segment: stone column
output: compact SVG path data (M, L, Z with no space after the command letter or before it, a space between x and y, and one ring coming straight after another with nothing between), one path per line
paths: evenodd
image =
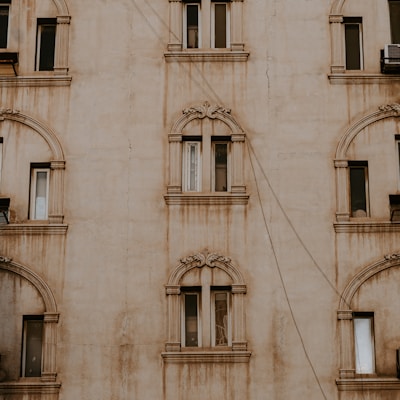
M344 54L344 50L343 45L344 41L343 24L343 15L330 15L329 17L331 36L331 59L332 57L331 66L331 73L345 73Z
M244 185L243 158L245 138L245 134L234 134L231 138L232 142L231 159L231 193L246 193L246 186Z
M57 25L55 50L54 71L55 75L68 75L68 60L69 40L69 36L70 16L57 16Z
M171 352L181 351L180 330L180 285L168 285L166 288L167 299L168 303L168 311L167 316L168 336L167 341L165 346L165 350Z
M340 379L348 379L354 378L355 374L354 359L354 351L353 328L352 330L353 321L352 310L338 310L338 317L340 345L340 364L339 375Z
M51 224L58 224L63 223L63 205L64 179L65 161L61 160L62 161L51 161L50 167L51 169L50 190L49 207L49 214L48 219Z
M169 0L169 36L168 51L182 51L182 45L183 41L182 32L183 19L182 10L182 0Z
M347 177L348 171L348 160L335 160L334 163L336 171L336 193L337 205L336 218L338 222L343 221L349 221L350 217L349 202L349 198Z
M170 133L169 136L169 183L166 191L170 194L175 193L182 193L182 135L179 133Z
M233 0L231 3L231 51L244 51L243 34L243 0Z
M246 286L238 284L232 286L232 351L247 351L247 342L245 336L245 324L244 301L244 296L246 292Z
M43 369L41 377L41 380L45 382L55 382L57 374L56 369L56 354L57 332L56 330L59 317L59 314L55 312L45 312L44 315L44 330L43 353Z

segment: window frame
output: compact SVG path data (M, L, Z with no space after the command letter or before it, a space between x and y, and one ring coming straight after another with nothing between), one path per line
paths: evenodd
M230 49L231 37L230 39L231 33L231 17L230 6L231 2L211 1L211 40L211 49ZM225 46L216 46L216 15L215 6L217 5L225 5L226 9L225 10Z
M211 346L215 348L228 347L232 347L232 312L231 289L225 288L213 288L212 286L210 295L211 299L210 303L211 309ZM227 343L222 344L220 345L216 343L217 333L216 334L217 329L216 314L216 294L226 294L227 302L227 327L226 325L227 333Z
M201 9L201 2L184 2L183 7L183 37L183 41L182 45L184 49L189 49L189 50L202 48L202 27L201 14L202 16ZM187 11L189 6L197 6L197 17L198 21L197 30L197 47L188 47L188 36L189 32L188 27L187 21L188 23L188 13Z
M54 71L55 57L55 52L57 29L57 18L37 18L36 42L35 65L35 71ZM45 69L42 64L42 52L43 48L42 43L42 38L43 34L42 29L49 26L54 27L54 38L51 38L55 41L52 47L52 52L51 56L53 60L51 69L46 66Z
M202 190L202 147L202 142L201 137L197 138L189 138L183 141L182 170L182 191L187 192L201 192ZM193 159L192 157L191 148L195 148L195 170L193 176L196 182L192 182L192 163Z
M31 164L30 192L29 220L48 220L49 214L49 202L50 182L50 178L51 170L50 165L46 163L47 164ZM37 218L37 181L38 183L37 177L38 173L43 173L41 172L46 172L46 194L44 208L44 218Z
M353 327L354 349L354 355L355 375L372 375L376 373L375 352L375 343L374 324L374 312L353 312ZM363 370L363 366L361 364L362 360L365 360L365 355L363 355L361 360L359 355L360 353L359 349L362 348L358 344L362 338L360 333L357 341L357 331L361 331L361 326L356 321L369 321L368 332L362 332L362 336L368 336L369 345L367 358L369 358L368 362L370 363L371 368L367 370ZM366 348L365 346L362 346L363 352L365 352Z
M349 198L349 205L350 217L355 218L363 218L370 217L370 212L369 189L369 180L368 161L348 161L348 176ZM358 215L354 215L355 209L353 212L353 202L354 198L352 188L352 182L351 175L352 169L363 169L364 173L364 184L365 206L365 215L362 216ZM363 209L358 209L361 210Z
M399 17L400 19L400 1L398 0L388 0L389 16L390 29L391 43L394 44L400 44L400 24L398 20ZM396 5L397 10L394 12L393 8L396 8L392 5Z
M31 378L39 378L42 376L44 357L43 358L44 333L45 329L44 328L44 315L23 315L23 324L22 343L21 345L22 349L21 354L21 377L26 378L24 377ZM29 331L28 325L34 322L38 323L40 321L41 325L40 352L40 373L32 375L28 374L26 370L27 366L28 346L29 341L27 336Z
M345 53L345 71L360 71L364 70L364 65L363 42L363 28L362 17L344 17L343 19L344 39L345 43L344 47ZM347 28L351 26L358 26L358 42L356 48L350 47L350 44L348 40L347 32ZM354 53L354 50L357 50L358 58L358 64L359 68L349 67L349 59L348 55Z
M226 139L224 140L219 140L219 137L212 136L211 141L211 192L222 193L231 192L231 140ZM226 175L226 183L227 185L226 190L217 190L216 187L217 180L216 175L217 166L216 161L216 150L215 146L219 144L226 144L227 148L227 152ZM223 139L223 137L220 138Z
M6 15L8 16L3 20L7 20L7 24L4 30L5 31L0 31L0 49L7 49L9 45L9 41L10 31L9 33L10 27L10 18L11 0L0 0L0 7L7 7L8 11Z

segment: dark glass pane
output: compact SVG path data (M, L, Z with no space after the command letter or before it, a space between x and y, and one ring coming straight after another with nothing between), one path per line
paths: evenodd
M198 48L198 5L187 5L186 14L187 12L187 47L190 48Z
M216 293L215 296L215 345L228 346L228 310L227 293Z
M26 347L25 370L25 377L37 377L41 376L41 369L42 347L43 321L39 320L26 320Z
M198 294L185 294L185 345L188 347L198 347L198 311L197 306Z
M228 173L227 162L227 147L228 147L227 143L217 143L213 146L215 146L215 172L214 170L215 178L215 191L228 191L227 184L227 178Z
M391 27L391 31L392 43L396 44L400 44L400 1L396 1L392 0L393 1L389 1L390 23Z
M346 56L346 70L357 70L361 69L360 54L360 29L359 31L360 25L358 24L345 24L345 34Z
M366 190L366 182L365 167L350 167L350 188L351 204L351 208L352 216L367 216Z
M215 9L215 48L225 48L227 47L226 42L226 4L216 4L214 5Z
M56 30L56 25L51 24L49 25L39 25L40 43L40 47L39 52L40 50L39 63L39 70L44 71L50 71L54 69L55 42Z
M8 29L9 11L9 7L7 6L0 6L0 48L7 48L8 34Z

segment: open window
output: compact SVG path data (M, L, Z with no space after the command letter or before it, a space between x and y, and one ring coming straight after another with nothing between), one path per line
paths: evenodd
M48 209L49 191L50 169L50 164L31 164L31 183L30 194L31 192L30 201L30 220L44 220L48 219Z
M200 14L200 3L184 3L184 9L183 26L184 38L183 47L191 49L201 47L201 33L200 29L201 25Z
M9 19L9 15L11 0L0 0L0 48L4 49L8 47L8 39Z
M363 54L362 31L362 17L344 17L343 22L345 33L345 50L346 70L363 70Z
M55 53L55 46L56 32L57 20L54 18L41 18L37 20L37 30L36 53L36 71L53 71L54 67Z
M349 171L350 199L350 204L351 216L356 218L361 217L365 217L369 216L369 209L368 186L368 161L348 161Z

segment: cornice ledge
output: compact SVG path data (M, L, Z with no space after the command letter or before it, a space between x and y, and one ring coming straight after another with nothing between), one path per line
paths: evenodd
M60 390L61 383L57 382L45 382L37 381L39 382L27 381L18 381L14 382L0 382L0 395L9 394L58 394Z
M248 205L249 195L245 193L243 194L232 193L220 194L184 194L181 193L177 194L165 194L164 198L167 205Z
M373 378L363 378L341 379L337 379L336 382L339 391L374 390L400 390L400 380L396 378L391 378L389 377L385 378L375 377Z
M166 352L160 353L165 363L170 363L248 363L252 352L246 351L194 351L192 352Z
M387 83L400 82L400 74L396 74L386 75L382 74L354 73L333 73L328 75L331 84L369 84L380 83L384 84Z
M361 222L359 221L355 222L349 221L344 222L338 222L334 223L334 228L336 233L371 233L400 232L400 223L393 222L387 221L369 221Z
M211 51L173 51L165 52L164 55L166 62L191 62L195 61L202 62L222 61L227 62L246 62L249 56L249 52L243 51L232 51L228 50L224 51Z
M0 225L0 236L9 235L34 235L38 234L45 235L65 235L68 229L68 224L8 224L6 225Z
M0 87L42 87L65 86L71 86L72 76L41 76L0 76Z

